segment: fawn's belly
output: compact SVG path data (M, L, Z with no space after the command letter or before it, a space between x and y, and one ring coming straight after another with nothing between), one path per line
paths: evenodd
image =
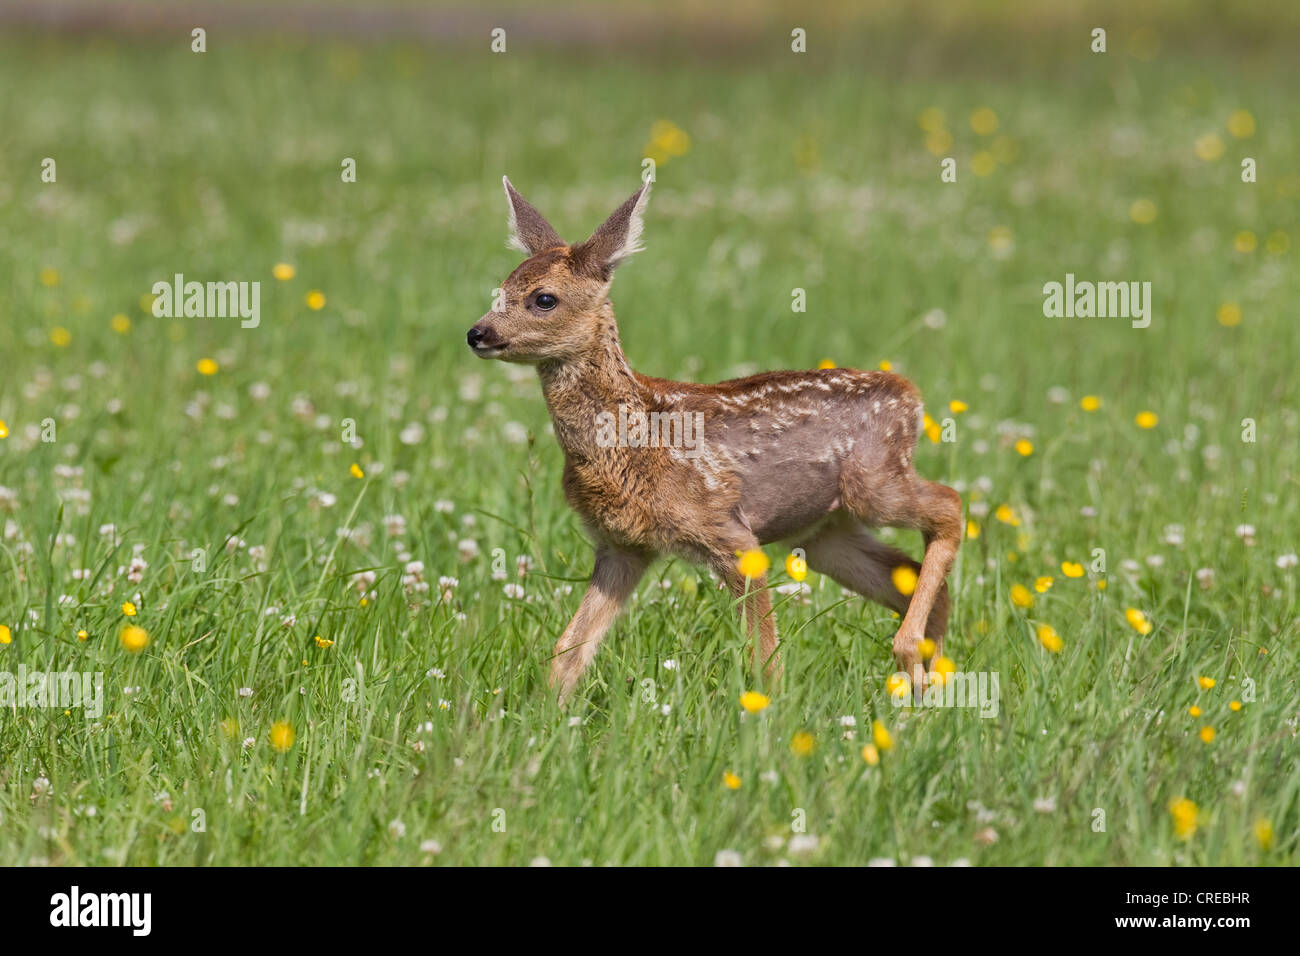
M840 462L834 459L813 460L773 456L743 459L736 463L735 472L740 484L739 508L754 534L764 544L789 537L814 524L839 507L839 486Z

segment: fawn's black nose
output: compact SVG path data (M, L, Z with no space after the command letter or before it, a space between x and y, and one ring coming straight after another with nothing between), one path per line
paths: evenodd
M468 346L475 349L485 337L487 333L476 325L469 330L466 337Z

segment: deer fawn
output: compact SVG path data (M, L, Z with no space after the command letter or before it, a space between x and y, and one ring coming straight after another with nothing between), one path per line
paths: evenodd
M595 568L578 610L556 644L550 679L563 701L574 688L619 611L656 555L671 553L707 565L730 587L752 639L755 628L768 677L780 676L776 629L763 576L748 580L737 568L737 554L778 540L803 549L809 567L904 616L892 644L897 663L919 695L925 683L920 644L928 636L941 652L950 609L946 580L964 532L961 499L953 489L919 478L911 462L923 419L919 391L907 380L891 373L843 368L765 373L708 386L647 377L632 370L623 354L609 292L615 267L638 249L649 191L648 182L580 245L567 245L540 213L503 178L510 211L511 244L529 256L504 282L496 306L469 330L466 341L477 357L534 364L564 457L563 491L595 540ZM694 450L601 440L598 422L614 413L704 422L701 446ZM920 530L926 543L921 564L875 538L868 528L881 525ZM917 583L909 596L895 588L893 571L910 567Z

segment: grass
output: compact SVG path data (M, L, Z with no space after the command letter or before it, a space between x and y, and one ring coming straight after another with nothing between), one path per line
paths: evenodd
M160 44L8 38L0 62L0 135L1 493L0 668L103 672L105 714L11 706L0 720L0 860L81 864L711 864L726 850L747 862L1056 864L1295 863L1298 841L1296 572L1276 562L1298 548L1295 277L1298 136L1284 64L1220 54L1070 55L1044 70L1043 56L950 74L778 57L730 61L541 57L292 41L215 43L203 57ZM709 381L773 367L892 365L921 386L935 420L954 419L957 441L920 444L920 472L960 488L975 526L952 577L955 606L947 652L961 671L999 674L999 713L893 707L885 687L895 620L814 574L807 597L777 596L787 679L764 712L746 716L737 701L751 687L730 602L698 569L657 564L565 712L544 687L551 646L575 608L592 554L558 487L562 462L532 373L473 360L462 339L517 259L504 246L503 172L571 238L580 238L634 190L652 124L666 118L690 135L689 151L660 165L643 252L621 270L613 291L628 357L645 373ZM260 280L262 322L152 317L142 296L178 271L195 280ZM1155 320L1044 318L1041 287L1066 276L1152 282ZM128 599L151 642L133 656L118 641ZM893 738L875 767L862 759L876 719ZM933 106L953 143L928 142L917 117ZM1009 590L1054 577L1029 610L1012 606ZM1180 832L1169 805L1179 797L1197 804L1195 833ZM995 111L998 130L978 136L967 120L981 106ZM1061 562L1093 564L1101 548L1106 569L1067 579ZM1226 129L1238 108L1257 122L1249 139ZM958 183L940 183L939 156L958 158ZM1053 655L1034 636L1043 622L1064 640ZM1239 182L1240 156L1258 160L1259 183ZM1195 143L1216 134L1223 155L1198 159ZM276 721L295 730L287 751L270 743ZM1239 304L1240 325L1215 321L1222 303ZM357 183L340 183L342 158L357 159ZM1125 621L1131 607L1153 624L1144 636ZM1144 198L1157 212L1145 225L1129 213ZM57 160L57 184L39 181L45 156ZM807 312L790 311L793 288L807 290ZM791 750L798 732L814 735L811 754ZM816 841L788 842L800 820Z

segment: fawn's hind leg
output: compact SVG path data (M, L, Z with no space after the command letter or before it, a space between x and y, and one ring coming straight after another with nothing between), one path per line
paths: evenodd
M916 574L922 566L903 552L880 541L862 523L850 518L846 518L820 529L802 544L810 568L828 576L843 586L902 615L908 611L913 597L898 591L893 579L894 570L904 566ZM941 656L950 608L947 585L944 581L926 620L924 635L936 644L935 657Z
M915 691L923 689L925 676L921 663L919 644L926 634L931 613L938 603L961 542L963 527L963 514L960 496L951 488L922 479L910 470L910 460L903 460L895 470L868 467L865 463L841 476L842 500L846 509L866 523L919 530L924 537L925 551L915 588L894 641L893 651L899 668L911 677Z

